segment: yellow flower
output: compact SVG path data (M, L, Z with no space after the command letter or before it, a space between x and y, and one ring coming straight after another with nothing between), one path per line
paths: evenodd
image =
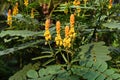
M15 6L13 8L13 14L15 17L18 13L18 2L16 2Z
M80 1L78 0L74 0L73 3L73 5L77 6L80 5Z
M74 0L73 3L74 6L79 6L80 5L80 1L78 0ZM79 7L77 8L76 9L74 14L76 14L77 12L78 16L81 14L79 14L81 10L81 8Z
M56 24L56 30L57 36L55 37L55 41L57 46L62 46L62 39L60 35L60 21L57 21Z
M47 41L51 40L51 35L49 30L50 24L50 19L47 19L45 23L45 33L44 34L46 42Z
M70 48L71 46L71 38L69 36L69 26L66 26L65 29L65 38L63 40L63 46L66 48Z
M9 9L8 12L7 21L7 23L10 27L12 24L12 20L11 9Z
M112 7L112 5L113 1L111 0L109 0L109 3L108 8L111 9Z
M32 8L31 11L31 18L34 18L34 8Z
M71 40L68 36L68 39L66 36L63 40L63 46L66 48L70 48L71 46Z
M24 0L24 4L27 8L28 4L28 0Z
M46 30L44 34L45 38L46 41L52 40L51 39L50 31L48 30Z
M71 27L69 33L69 35L71 39L75 39L76 35L75 30L74 32L74 27Z
M55 41L57 46L62 46L62 39L60 35L61 34L57 34L56 38L55 36Z
M70 19L70 28L69 35L71 39L75 39L75 35L76 35L74 28L75 19L74 14L71 14Z

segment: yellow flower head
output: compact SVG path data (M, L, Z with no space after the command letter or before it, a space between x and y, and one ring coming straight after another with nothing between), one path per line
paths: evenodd
M34 8L32 8L31 11L31 18L34 18Z
M24 4L27 8L28 4L28 0L24 0Z
M16 2L15 6L13 8L13 14L15 17L17 13L18 15L18 2Z
M112 7L113 0L109 0L109 3L108 8L111 9Z
M7 21L7 23L10 27L12 24L12 20L11 9L9 9L8 12Z
M78 0L74 0L73 3L73 5L77 6L80 5L80 1Z
M47 19L45 23L45 33L44 34L46 42L47 41L51 40L51 35L49 30L50 24L50 19Z
M73 27L74 27L75 19L74 14L71 14L70 19L70 26Z

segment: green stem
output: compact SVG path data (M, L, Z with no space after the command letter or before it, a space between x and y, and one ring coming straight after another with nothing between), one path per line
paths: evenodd
M59 47L60 52L65 62L68 63L68 61L64 54L61 52L61 47Z
M69 56L68 50L66 50L67 54L67 58L68 62L70 61Z
M69 63L65 56L62 52L60 52L63 58L66 63Z
M55 55L54 54L53 50L50 44L50 42L48 42L49 47L51 52L52 52L51 55Z

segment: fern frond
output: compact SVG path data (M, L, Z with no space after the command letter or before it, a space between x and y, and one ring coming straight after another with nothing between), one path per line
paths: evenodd
M91 61L86 61L86 64L85 61L83 65L82 63L83 63L81 60L80 65L81 66L76 65L78 66L74 65L72 66L72 70L73 74L81 76L85 79L90 80L119 80L120 78L120 74L116 73L113 69L108 69L108 66L106 62L102 61L95 61L97 62L93 61L89 60Z

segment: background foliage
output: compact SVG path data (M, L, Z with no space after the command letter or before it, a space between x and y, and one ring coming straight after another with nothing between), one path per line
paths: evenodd
M112 4L112 8L108 8L109 4L109 0L87 0L86 4L83 0L77 0L81 2L77 6L73 4L74 0L66 0L68 1L60 0L29 0L29 4L26 8L24 4L24 0L1 0L0 3L0 74L1 80L30 80L120 80L120 39L119 35L120 31L120 3L116 3L115 0ZM58 20L61 22L61 37L64 38L64 29L66 25L70 25L69 19L71 14L75 14L75 26L76 38L72 44L72 46L69 50L63 47L57 47L54 39L56 34L56 30L55 25ZM8 10L13 8L16 2L20 3L19 4L19 12L16 16L12 16L12 26L7 25L7 14ZM45 21L47 18L51 18L51 23L50 32L52 36L52 40L45 44L46 42L44 38L44 33ZM34 18L31 18L31 9L34 8Z

